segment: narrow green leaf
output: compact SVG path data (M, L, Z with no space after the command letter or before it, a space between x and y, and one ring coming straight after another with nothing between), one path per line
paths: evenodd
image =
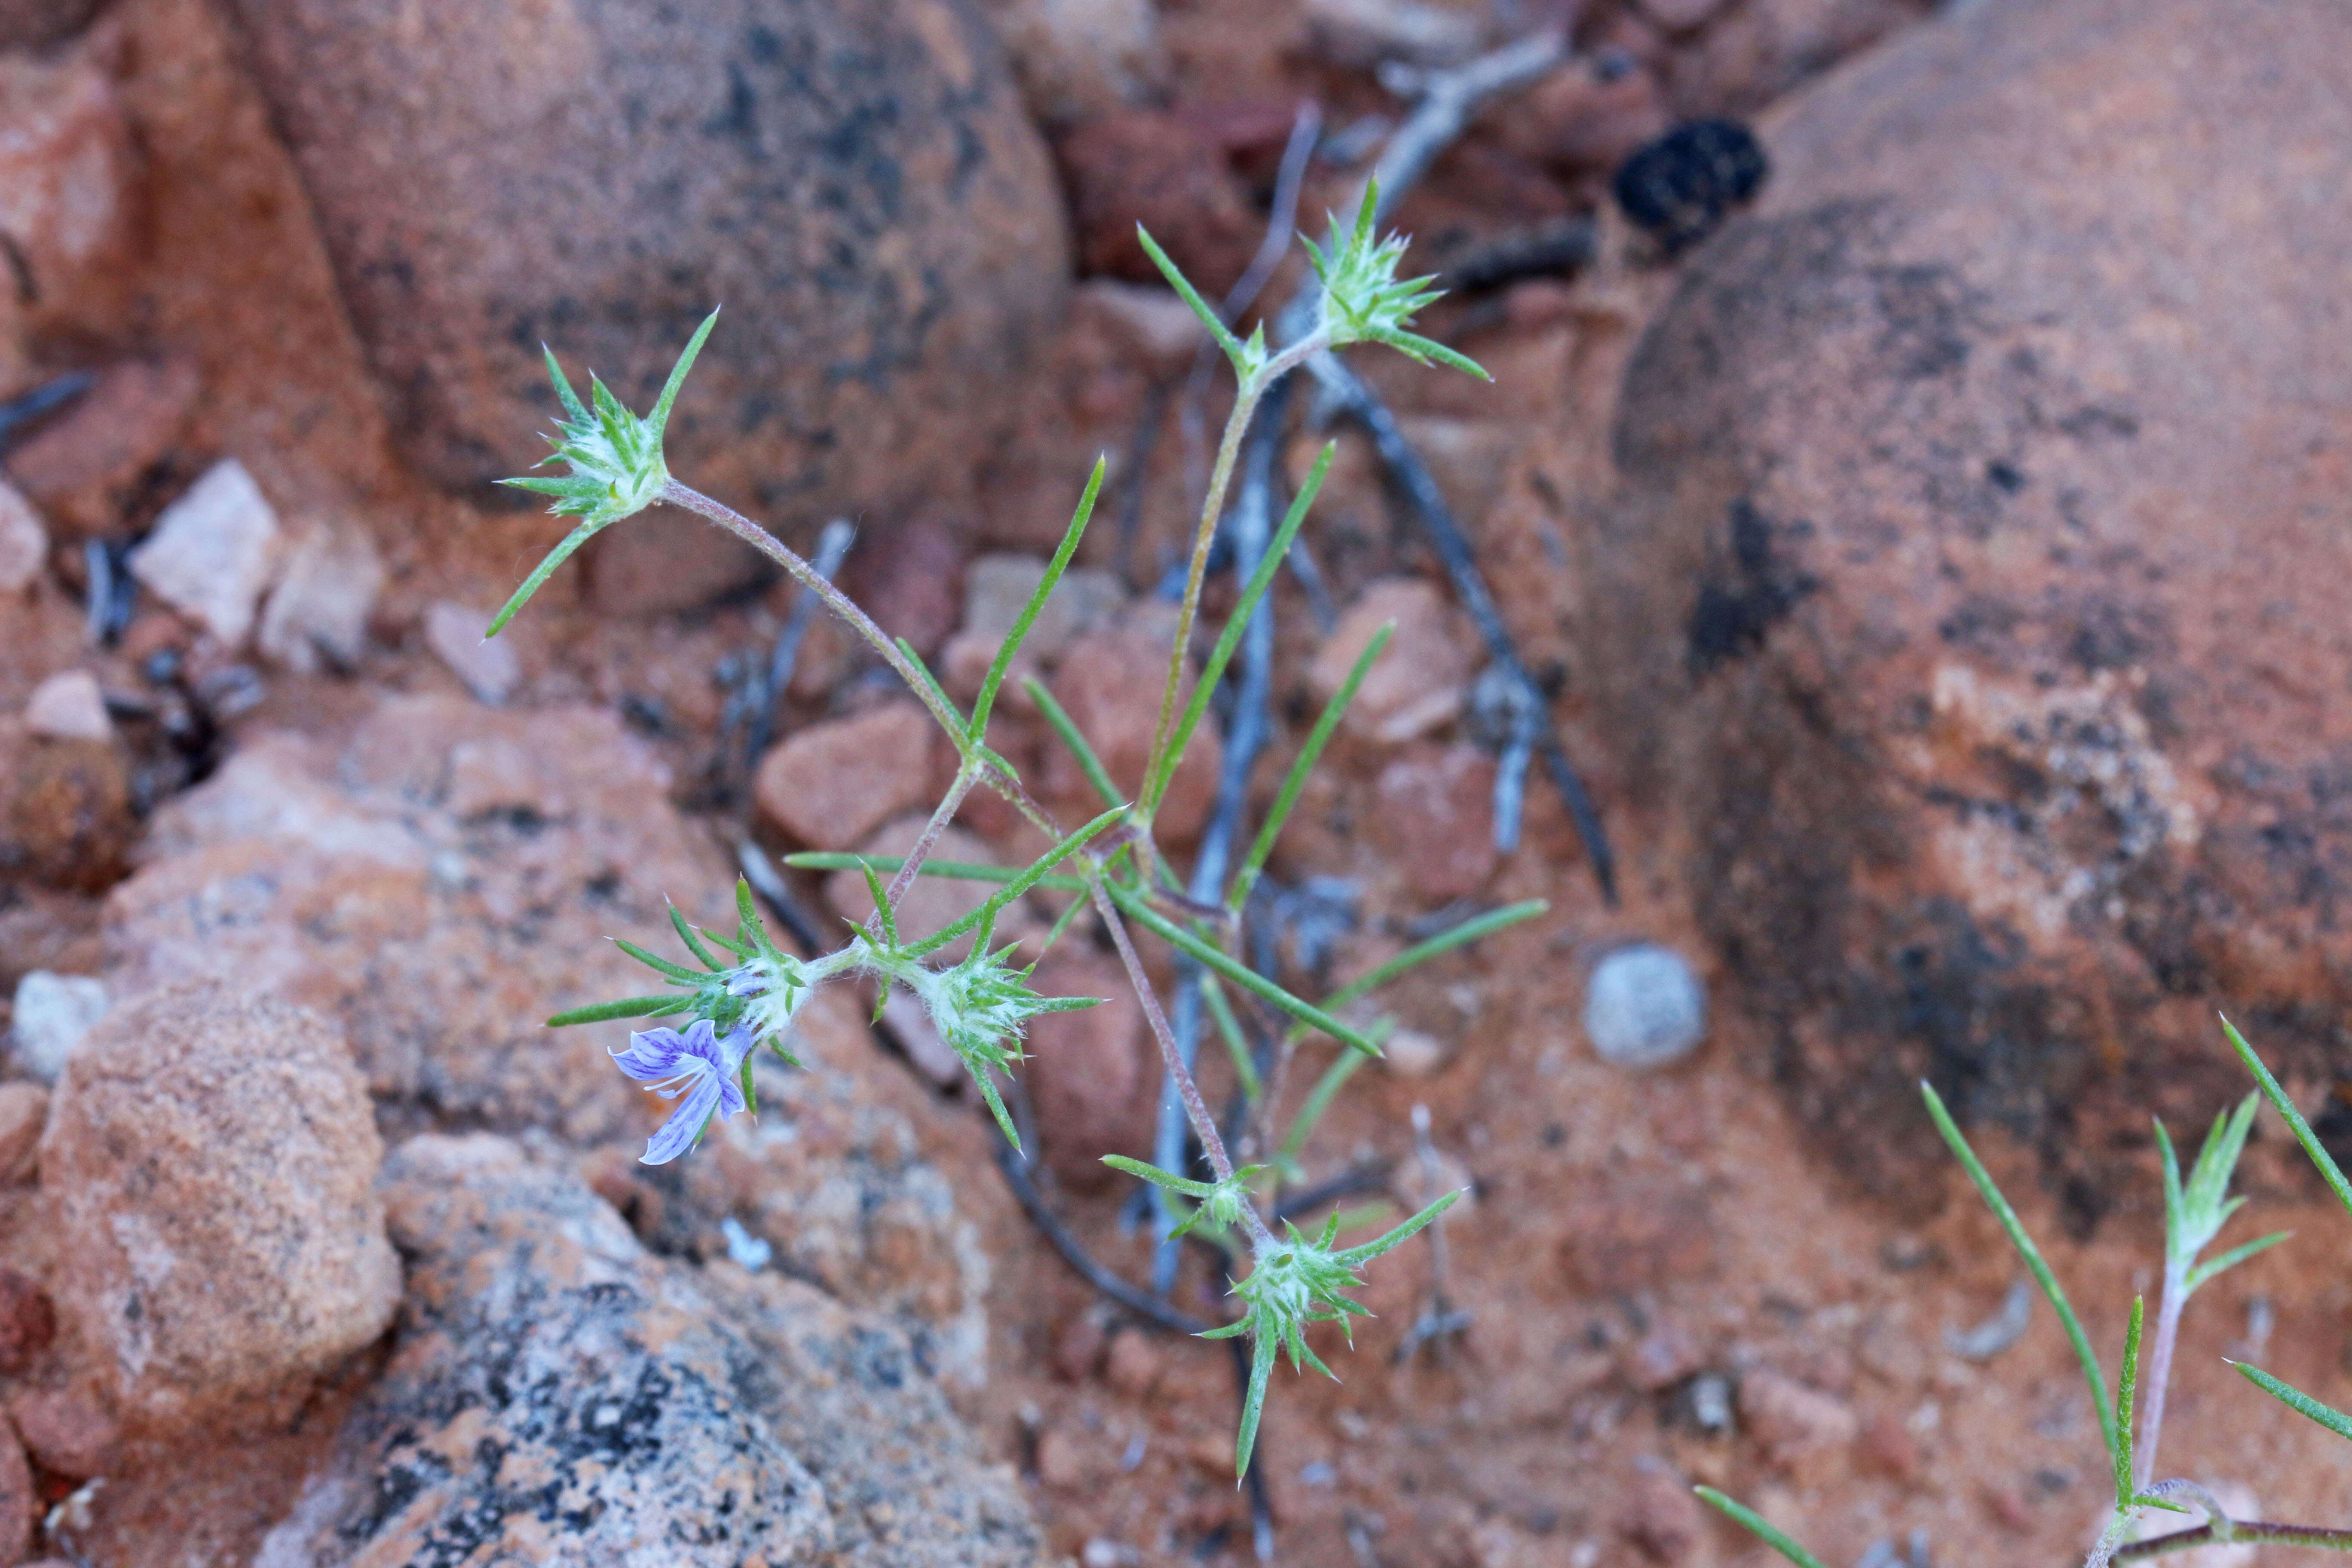
M1259 603L1271 585L1328 474L1338 443L1327 442L1240 596L1194 686L1192 693L1144 791L1139 805L1147 817L1155 811L1165 793Z
M2339 1436L2352 1440L2352 1418L2313 1398L2259 1368L2233 1362L2231 1365L2251 1382L2295 1411Z
M492 619L484 633L484 641L498 634L560 565L607 523L600 521L590 521L580 524L551 552L523 582Z
M1013 900L1045 879L1051 868L1076 853L1090 839L1126 814L1123 805L1108 811L1071 833L1028 867L1017 872L982 905L907 950L912 956L922 956L951 942L977 927L992 921Z
M950 728L950 736L956 741L960 752L968 750L971 743L971 726L959 707L948 695L943 687L910 642L902 637L894 639L895 644L910 667L919 674L928 689L946 712L955 717L956 724Z
M1117 805L1124 799L1100 760L1071 718L1043 683L1033 677L1024 679L1024 688L1054 730L1077 761L1087 778L1106 804Z
M1204 1002L1228 1053L1246 1102L1254 1105L1260 1098L1263 1087L1249 1043L1220 982L1213 975L1203 972L1199 981Z
M1343 1251L1338 1256L1352 1266L1360 1265L1382 1255L1399 1246L1430 1224L1459 1199L1462 1191L1456 1190L1443 1194L1413 1216L1374 1240ZM1337 1234L1339 1215L1335 1213L1331 1228Z
M894 873L904 865L904 858L829 851L799 851L782 856L782 862L793 868L824 871L852 870L866 863L885 873ZM919 868L918 876L950 879L1005 884L1023 873L1018 868L929 858ZM1081 878L1045 876L1033 886L1058 891L1084 891L1086 885Z
M1824 1568L1819 1559L1754 1511L1711 1487L1699 1486L1693 1489L1700 1500L1738 1522L1798 1568Z
M976 744L982 739L999 689L1011 663L1066 570L1087 526L1107 469L1107 458L1098 458L1065 534L1038 584L999 647L979 691L970 723L970 739Z
M2270 1071L2229 1019L2222 1017L2221 1024L2235 1050L2256 1080L2263 1095L2284 1120L2347 1214L2352 1214L2352 1183L2347 1183L2344 1173Z
M1139 224L1137 232L1141 247L1171 286L1192 309L1240 374L1244 372L1244 357L1243 346L1212 307L1203 299L1149 233Z
M2111 1458L2121 1454L2116 1415L2110 1403L2095 1352L2063 1290L2015 1213L1955 1123L1933 1086L1923 1081L1921 1087L1929 1113L1938 1131L1968 1173L2058 1316L2069 1338L2092 1394L2094 1405Z
M589 416L562 369L551 347L542 342L542 353L550 379L569 418L574 423L586 423Z
M1272 1335L1261 1329L1255 1333L1251 1372L1236 1440L1235 1454L1236 1487L1241 1486L1252 1458L1274 1361L1276 1348ZM1226 1331L1213 1331L1200 1337L1230 1337ZM1244 1324L1232 1326L1234 1332L1248 1323L1244 1319Z
M890 951L897 952L899 943L894 911L891 908L883 884L871 858L859 857L857 868L862 872L881 926L885 942Z
M1116 1154L1101 1156L1103 1163L1127 1173L1164 1188L1198 1198L1204 1198L1213 1194L1214 1185L1182 1177L1144 1162Z
M1049 952L1075 921L1090 905L1090 901L1083 896L1070 899L1047 931L1039 950L1041 953ZM1049 878L1039 883L1041 887L1055 887L1060 881L1077 882L1077 879L1058 879ZM1083 891L1083 883L1079 882L1079 889Z
M992 1076L974 1068L974 1078L998 1126L1016 1152L1022 1152L1023 1148L1013 1121Z
M634 997L571 1009L551 1016L546 1022L549 1027L562 1027L626 1017L664 1016L682 1010L690 1005L692 997L674 994Z
M664 433L677 396L705 342L714 328L720 310L715 308L701 323L680 355L646 421L656 440Z
M1326 705L1287 774L1268 815L1236 875L1228 897L1228 908L1237 912L1243 909L1303 787L1375 660L1381 656L1395 631L1394 621L1383 624L1360 656L1347 679Z
M740 1068L740 1088L744 1097L747 1110L756 1117L758 1107L753 1068L757 1057L757 1050L746 1051Z
M1486 368L1467 356L1436 341L1409 331L1392 331L1374 334L1375 340L1397 349L1420 363L1426 363L1433 361L1491 384L1493 376Z
M1376 1045L1354 1029L1246 967L1211 942L1165 919L1139 894L1112 883L1108 888L1114 900L1126 914L1157 936L1237 985L1264 998L1297 1019L1370 1057L1381 1055Z
M2115 1408L2117 1439L2114 1457L2118 1508L2128 1506L2137 1493L2133 1475L2134 1413L2138 1356L2143 1327L2144 1299L2136 1296L2129 1319Z
M2181 1233L2184 1216L2183 1191L2177 1153L2168 1131L2160 1118L2152 1119L2160 1152L2165 1199L2166 1230L2168 1254L2179 1251L2177 1239Z
M1307 1141L1339 1090L1368 1058L1355 1052L1341 1052L1326 1069L1305 1101L1281 1145L1280 1153L1286 1163L1295 1165Z
M1395 956L1336 992L1323 1005L1328 1011L1340 1008L1412 969L1450 951L1548 911L1548 900L1531 900L1509 905L1467 920Z
M2185 1283L2184 1298L2221 1273L2287 1239L2293 1233L2282 1232L2270 1235L2239 1247L2216 1258L2201 1263L2189 1273Z
M671 979L692 984L699 984L704 977L692 971L660 957L625 939L613 939L617 947L633 958Z
M711 972L719 972L724 967L716 961L698 939L694 931L672 903L667 909L673 926L691 953Z

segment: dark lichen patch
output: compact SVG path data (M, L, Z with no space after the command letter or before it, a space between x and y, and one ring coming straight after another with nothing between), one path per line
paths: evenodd
M1819 585L1817 579L1788 563L1776 542L1776 533L1792 533L1799 530L1776 526L1748 497L1732 502L1727 519L1728 560L1702 584L1685 628L1686 663L1694 678L1703 677L1722 663L1760 649L1769 630Z

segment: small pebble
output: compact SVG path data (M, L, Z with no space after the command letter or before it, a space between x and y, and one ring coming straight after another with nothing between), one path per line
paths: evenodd
M425 615L425 637L429 647L482 703L495 707L504 702L520 680L520 668L510 643L502 639L485 640L483 635L491 616L443 600L430 605Z
M1595 967L1589 984L1583 1024L1595 1050L1605 1059L1620 1066L1643 1068L1663 1066L1688 1055L1704 1038L1706 1026L1705 989L1683 957L1663 946L1643 942L1620 948L1605 955Z
M61 672L44 680L34 691L26 708L26 726L35 734L55 739L106 742L114 733L97 679L89 671L78 669Z
M28 1076L44 1084L54 1085L64 1069L68 1057L107 1012L109 1001L104 984L94 978L61 975L37 969L23 975L15 993L10 1044L16 1064Z

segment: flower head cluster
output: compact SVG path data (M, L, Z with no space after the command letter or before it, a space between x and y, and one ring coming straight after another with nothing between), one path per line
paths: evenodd
M550 350L544 351L548 370L565 416L557 421L558 435L547 437L552 451L538 467L563 463L570 470L565 476L510 478L499 483L552 497L551 513L578 516L583 521L535 570L491 623L485 636L495 635L563 560L596 531L647 508L657 500L670 479L664 454L664 437L674 402L692 364L717 321L716 310L701 324L679 357L651 413L641 417L626 408L592 370L590 406L583 405Z
M1188 1235L1205 1222L1214 1230L1231 1231L1242 1226L1252 1206L1252 1184L1267 1167L1256 1164L1240 1167L1218 1181L1208 1183L1191 1180L1127 1156L1103 1155L1104 1163L1163 1188L1196 1200L1192 1213L1169 1234L1171 1240Z
M1430 287L1432 275L1401 280L1396 274L1411 240L1402 234L1375 235L1378 184L1369 184L1353 229L1343 234L1335 214L1329 237L1321 247L1310 239L1303 241L1322 288L1321 323L1333 348L1358 342L1384 342L1422 363L1436 361L1484 379L1491 379L1481 366L1449 347L1405 330L1414 314L1442 297L1442 291Z
M1402 1224L1370 1243L1345 1249L1334 1248L1339 1220L1335 1212L1318 1238L1310 1240L1290 1226L1287 1239L1265 1235L1256 1244L1252 1272L1233 1287L1244 1304L1242 1318L1201 1337L1217 1339L1248 1335L1254 1342L1252 1371L1236 1445L1236 1478L1246 1473L1277 1348L1288 1355L1295 1371L1308 1363L1336 1381L1336 1376L1306 1342L1305 1331L1312 1322L1331 1321L1348 1325L1352 1342L1352 1316L1370 1316L1369 1310L1341 1293L1361 1284L1360 1266L1401 1244L1441 1215L1460 1194L1450 1192Z
M1029 985L1032 969L1013 969L1007 961L1012 947L988 952L984 928L968 958L950 968L932 969L913 962L888 966L884 972L906 984L925 1006L940 1036L969 1069L1006 1138L1018 1149L1021 1142L992 1077L996 1071L1008 1071L1023 1056L1020 1047L1029 1019L1045 1014L1097 1005L1098 998L1042 996Z

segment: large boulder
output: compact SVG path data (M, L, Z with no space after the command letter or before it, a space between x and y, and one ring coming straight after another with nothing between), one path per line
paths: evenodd
M346 1420L335 1451L258 1552L257 1563L376 1568L426 1561L457 1568L517 1562L580 1562L640 1568L855 1563L898 1568L1011 1568L1041 1561L1040 1544L1010 1469L986 1468L916 1350L891 1330L801 1282L719 1264L700 1272L647 1254L617 1215L573 1178L530 1162L512 1142L482 1134L412 1140L386 1163L384 1190L393 1234L411 1260L408 1298L391 1363Z
M1067 242L1049 162L988 28L965 0L721 0L684 8L650 0L492 0L424 13L359 0L235 0L251 61L312 196L343 292L413 459L446 483L470 487L535 461L552 406L539 353L545 340L573 367L593 365L626 400L646 406L697 321L717 303L730 308L672 424L674 467L733 502L798 513L906 500L980 453L1004 402L971 395L1014 374L1057 321L1066 286ZM605 548L635 554L599 563L599 593L633 603L659 601L661 584L709 574L708 563L631 530Z
M1691 880L1704 921L1776 1032L1775 1068L1845 1166L1885 1192L1939 1152L1916 1108L1919 1077L2070 1161L2144 1135L2150 1103L2181 1126L2242 1089L2213 1020L2225 1006L2296 1074L2341 1078L2351 1063L2352 945L2343 924L2352 874L2352 360L2343 353L2352 244L2352 9L2205 0L1993 0L1963 8L1832 78L1763 126L1776 173L1763 204L1697 253L1631 362L1612 440L1629 497L1588 544L1592 660L1636 794L1654 794L1691 838Z
M248 1424L291 1413L317 1376L376 1339L391 1322L402 1280L373 1186L383 1152L363 1086L339 1032L317 1014L217 984L163 989L110 1013L69 1058L39 1150L41 1185L64 1236L54 1291L94 1375L134 1428L175 1436L196 1426Z

